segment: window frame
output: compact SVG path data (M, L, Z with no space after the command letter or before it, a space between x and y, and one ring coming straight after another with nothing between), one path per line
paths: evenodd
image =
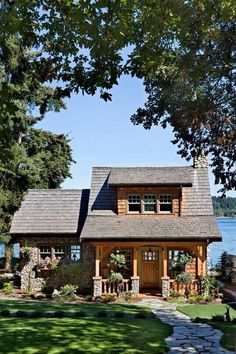
M133 193L131 194L132 193L128 194L126 199L127 201L127 213L130 214L141 214L142 212L142 194L138 193ZM131 203L130 204L129 197L133 197L135 196L140 198L140 203ZM129 209L129 205L138 205L140 206L139 211L130 211Z
M131 215L138 215L142 214L155 215L165 215L165 214L169 215L174 213L173 210L173 193L158 193L160 194L154 193L149 193L148 191L144 193L130 193L126 194L126 214ZM129 205L139 204L137 203L130 203L129 198L134 196L139 197L140 199L140 210L138 211L130 211L129 209ZM155 196L155 211L145 211L145 204L148 205L154 205L154 203L145 203L144 198L146 196ZM166 202L161 203L160 200L160 196L170 196L172 201L164 203ZM166 205L170 205L171 210L169 211L161 211L161 204Z
M169 193L163 193L158 195L158 214L172 214L173 212L173 195ZM161 199L160 197L162 196L170 196L171 198L171 202L161 202L160 199ZM160 208L161 210L161 205L169 205L171 206L171 210L169 211L161 211Z
M75 262L80 262L82 258L82 253L81 244L79 243L72 243L74 244L70 244L69 247L69 256L70 262L77 263ZM73 245L75 247L79 247L79 259L73 260L72 257L72 249ZM76 251L75 254L77 253Z
M143 204L142 213L145 214L157 214L158 212L158 208L157 206L158 202L158 198L157 194L153 193L146 193L142 195L142 200L141 198L142 202L141 203ZM144 199L145 197L146 196L155 196L155 203L145 203ZM145 208L145 204L148 205L153 205L155 206L155 210L153 211L146 211Z

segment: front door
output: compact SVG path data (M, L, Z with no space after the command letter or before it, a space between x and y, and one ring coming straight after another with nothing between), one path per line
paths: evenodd
M141 287L144 288L159 288L159 266L158 257L159 253L157 250L153 250L149 249L150 250L143 250L142 252L141 273Z

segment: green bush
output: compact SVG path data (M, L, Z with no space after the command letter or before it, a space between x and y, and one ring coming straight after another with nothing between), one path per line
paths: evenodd
M126 291L125 293L124 291L123 297L126 302L131 302L133 295L132 291Z
M75 294L78 288L78 286L76 285L70 284L66 284L66 285L60 288L59 293L61 296L66 297L71 296Z
M171 290L170 292L170 296L174 298L178 298L182 295L180 293L174 290Z
M88 302L92 302L93 299L92 295L86 295L84 298L85 301Z
M13 281L9 281L11 282L6 282L3 284L3 288L2 289L5 294L8 295L12 294L14 290Z
M54 286L52 285L45 285L42 290L43 293L48 295L52 295L54 291Z
M110 294L106 294L106 295L102 297L102 298L105 303L114 302L115 301L117 296L115 295Z
M3 289L4 284L6 281L4 279L0 278L0 289Z

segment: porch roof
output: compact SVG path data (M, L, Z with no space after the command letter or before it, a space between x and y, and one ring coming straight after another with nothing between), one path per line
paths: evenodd
M81 234L81 239L85 241L88 240L141 240L161 240L165 241L169 240L180 241L186 240L201 241L209 239L211 241L221 241L221 235L216 225L215 218L214 216L185 216L181 217L167 216L136 215L130 216L120 216L108 215L104 216L98 215L89 215L87 219Z
M34 189L29 190L23 201L19 210L15 213L10 230L11 235L57 235L59 234L64 235L79 234L83 226L86 217L88 205L89 190L79 190L73 189L69 190L63 189L59 190Z

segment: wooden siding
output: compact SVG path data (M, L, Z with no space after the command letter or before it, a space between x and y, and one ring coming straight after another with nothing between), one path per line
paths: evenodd
M180 199L180 188L172 187L127 187L125 188L117 188L118 202L118 215L124 215L128 214L127 209L127 196L130 194L138 194L142 195L147 194L154 194L158 196L160 194L170 194L172 195L172 199L173 215L178 216L180 211L179 209ZM159 214L151 214L154 215L163 215L163 213Z

